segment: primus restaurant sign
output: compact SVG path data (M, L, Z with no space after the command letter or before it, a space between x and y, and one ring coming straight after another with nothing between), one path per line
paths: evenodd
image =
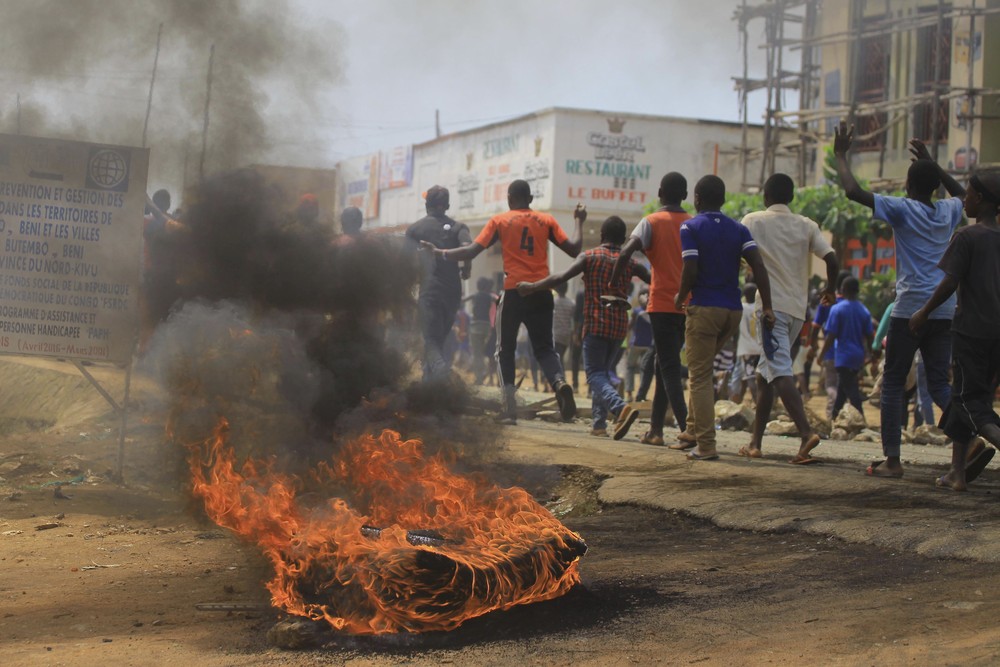
M641 205L655 194L656 187L651 189L652 167L648 160L645 138L642 134L633 134L626 131L627 121L619 118L606 118L606 131L590 131L586 133L586 156L566 158L564 165L565 173L568 178L567 196L570 202L576 200L585 202L622 203Z

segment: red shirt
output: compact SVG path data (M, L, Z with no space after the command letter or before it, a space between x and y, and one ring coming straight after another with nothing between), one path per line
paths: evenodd
M493 216L474 242L486 249L498 240L501 244L505 275L504 289L514 289L519 282L534 282L542 279L549 275L547 252L549 240L558 245L568 241L568 237L553 217L547 214L527 209L517 209Z
M624 301L605 302L600 298L603 294L625 298L627 287L632 279L634 262L629 262L618 282L609 287L615 263L620 254L620 246L602 245L583 253L584 263L583 281L584 285L584 316L583 335L592 335L617 341L623 341L627 334L629 316L631 312L630 304Z
M662 312L684 314L674 306L674 299L680 288L680 281L683 264L680 234L680 226L692 216L684 212L659 210L643 218L631 235L643 243L643 251L650 261L652 277L647 312Z

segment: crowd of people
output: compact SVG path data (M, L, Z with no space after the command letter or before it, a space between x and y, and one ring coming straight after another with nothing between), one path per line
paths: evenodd
M592 436L624 437L639 416L631 400L644 400L651 384L654 388L649 428L640 441L661 446L669 409L678 428L677 442L667 445L694 460L716 460L715 399L750 397L756 409L751 436L740 456L761 458L764 430L778 398L798 430L801 445L790 463L808 466L821 439L808 419L805 403L814 366L828 398L827 415L835 418L847 404L864 413L860 379L867 364L883 363L871 397L879 401L883 459L868 466L867 475L901 478L900 443L909 397L918 392L921 418L931 423L934 402L942 412L940 426L953 443L953 468L936 483L960 491L982 471L1000 445L1000 419L992 408L1000 373L1000 231L997 221L1000 181L995 174L974 174L967 190L933 160L922 142L911 140L912 159L903 197L870 193L859 184L848 165L854 130L843 123L835 131L834 150L838 175L848 197L870 209L893 228L897 256L895 301L877 323L861 300L859 278L841 270L835 253L816 222L791 211L796 189L791 177L777 172L764 183L764 209L736 221L721 213L727 189L718 176L702 176L693 190L694 216L682 207L689 194L686 178L675 171L662 177L658 209L642 218L629 235L625 221L614 215L601 224L600 245L582 253L581 232L587 210L577 206L572 240L551 216L532 209L529 183L515 180L507 192L510 211L492 218L476 239L443 243L421 237L423 248L439 266L470 261L495 243L501 243L505 281L497 298L488 279L481 282L472 300L477 342L473 344L476 382L484 382L489 331L496 331L496 358L503 395L502 423L516 424L516 358L523 323L531 354L553 391L566 420L575 415L574 386L565 380L564 356L579 347L593 403ZM547 247L550 242L575 260L565 271L549 275ZM826 264L825 288L810 295L813 255ZM575 305L566 296L566 283L582 275L583 290ZM634 280L649 283L631 299ZM972 224L959 230L964 211ZM935 198L942 185L950 197ZM633 259L640 251L647 261Z
M821 440L807 414L813 374L827 399L826 417L833 420L848 404L863 415L862 377L868 365L881 371L868 398L879 406L883 458L866 469L872 477L902 478L900 447L910 401L916 400L915 421L934 424L934 404L941 410L940 428L954 442L952 468L937 484L961 491L982 472L1000 445L1000 420L992 406L1000 375L1000 231L1000 177L990 173L973 174L966 189L933 160L922 142L913 139L904 197L875 194L861 187L848 165L854 130L840 123L833 146L838 176L847 196L893 227L896 253L895 298L877 323L861 298L859 278L844 270L816 222L793 212L795 184L786 174L774 173L763 185L764 209L734 220L722 213L727 186L714 174L699 178L692 191L693 215L683 207L689 196L687 178L675 171L662 176L657 207L631 229L618 215L601 222L599 246L582 250L586 207L576 206L572 237L550 215L533 209L530 184L518 179L508 187L508 211L492 217L474 239L467 226L449 217L450 193L438 185L424 193L427 216L407 227L406 238L418 248L422 271L417 304L426 383L448 378L454 357L465 357L476 385L497 382L502 394L501 424L517 424L517 391L527 375L551 388L563 420L575 419L579 369L582 364L593 406L590 434L619 440L628 434L652 388L649 425L640 442L685 451L691 460L717 460L715 401L749 399L755 414L748 443L737 453L751 459L761 458L765 428L779 398L801 439L791 464L811 465ZM187 232L180 215L169 211L169 195L161 190L150 199L145 222L144 281L156 285L159 267L169 266L172 242ZM470 296L462 296L475 257L499 242L504 274L502 286L483 276ZM175 295L144 289L144 341ZM362 234L363 215L350 207L341 213L342 234L332 242L349 245ZM302 196L289 224L313 226L319 213L316 197ZM567 270L549 274L549 243L573 259ZM825 287L810 290L814 256L825 264ZM583 286L574 299L567 297L569 281L580 277ZM677 425L676 442L666 443L667 422ZM942 186L950 196L935 198Z

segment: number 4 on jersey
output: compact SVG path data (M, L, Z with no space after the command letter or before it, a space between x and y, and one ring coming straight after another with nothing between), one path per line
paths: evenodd
M522 232L520 244L520 249L525 251L530 256L534 256L534 237L529 234L529 228L526 226L522 228Z

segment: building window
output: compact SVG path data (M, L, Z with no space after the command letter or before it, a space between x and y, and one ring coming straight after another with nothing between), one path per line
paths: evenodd
M939 38L936 24L918 29L916 42L915 93L937 92L939 96L950 86L952 25L950 19L943 19ZM948 101L938 99L936 121L934 117L934 103L930 101L914 106L914 136L929 143L935 135L939 143L947 143L949 127L949 108ZM936 68L939 74L939 79L935 80Z
M887 90L891 37L887 35L864 38L860 40L858 49L859 61L857 68L858 78L856 85L856 100L859 104L883 102L887 99ZM877 132L886 127L887 115L884 111L856 116L856 136L861 137L872 135L868 139L857 139L853 148L859 151L870 151L879 150L885 140L884 133Z

